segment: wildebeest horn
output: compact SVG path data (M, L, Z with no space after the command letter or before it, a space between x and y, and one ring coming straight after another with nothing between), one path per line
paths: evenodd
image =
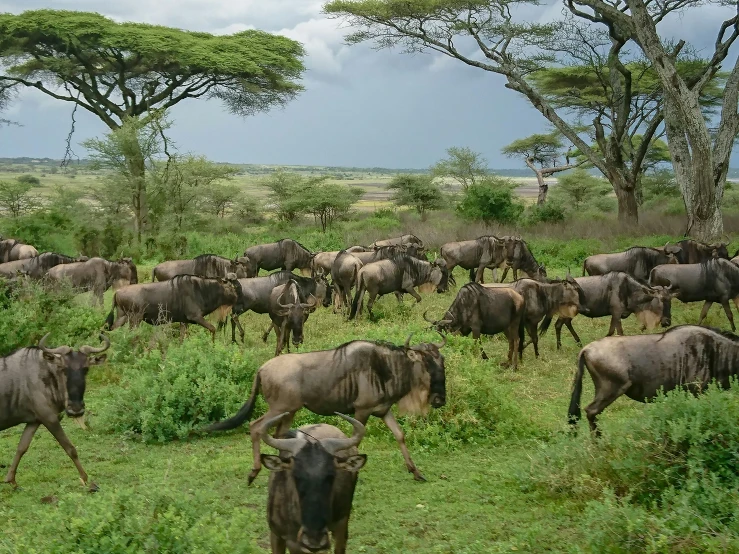
M105 344L101 347L94 347L87 345L83 345L79 350L81 353L87 355L100 353L106 351L110 346L110 341L108 337L104 334L100 333L99 337Z
M411 333L406 340L404 344L405 348L409 348L410 346L410 342L412 337L414 333Z
M294 304L284 304L280 301L281 299L281 297L280 296L277 300L278 305L282 308L285 309L291 309L296 305Z
M443 340L441 343L430 343L432 344L438 349L440 349L444 347L447 343L447 336L439 331L436 331L439 333Z
M353 418L335 411L335 414L352 424L353 428L353 433L351 438L340 439L336 438L323 439L319 441L322 447L329 453L334 455L339 451L346 450L350 448L358 446L365 434L365 426L360 422Z
M307 303L301 303L301 307L304 309L309 309L314 308L318 304L318 300L315 296L311 294L309 298L309 302Z
M227 273L226 272L225 278L230 281L236 280L237 279L237 275L235 273L231 272Z
M55 355L64 355L72 351L72 348L68 346L60 346L56 348L52 349L46 347L46 341L51 333L46 333L38 343L38 347L44 352L48 354Z
M428 322L432 324L436 324L437 322L433 320L428 318L427 316L428 308L423 314L423 319Z
M296 438L285 438L281 439L275 438L269 435L269 429L285 416L289 414L289 412L285 412L266 421L265 421L261 438L264 443L278 450L290 452L293 456L297 454L305 442L305 440L301 435Z

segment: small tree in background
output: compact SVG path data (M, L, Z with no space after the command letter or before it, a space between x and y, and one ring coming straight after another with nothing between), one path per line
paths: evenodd
M308 179L302 198L303 202L303 210L308 214L313 215L316 220L320 222L323 233L336 220L346 216L354 203L360 199L363 194L361 189L340 184L326 182L326 178Z
M608 195L612 191L608 183L601 178L592 175L583 169L578 169L567 175L563 176L558 179L558 183L552 194L557 198L562 200L564 204L576 210L585 205L595 201Z
M458 212L463 218L471 220L482 221L487 224L496 223L511 223L517 221L524 210L524 206L513 198L513 191L516 187L515 183L508 179L491 175L469 187L463 194L462 200L457 207Z
M29 212L37 205L36 200L30 193L33 185L17 180L11 181L0 181L0 207L14 218L16 218Z
M467 147L452 147L447 150L447 158L441 160L431 168L431 174L433 178L437 178L443 181L450 179L459 185L464 192L471 186L489 175L489 171L487 165L487 160L479 153L475 152Z
M29 184L33 187L41 187L41 182L39 178L33 175L27 174L17 176L17 180L23 183Z
M281 169L273 173L263 181L263 186L269 190L268 199L268 205L273 210L280 221L289 222L295 221L303 212L302 210L303 206L300 200L300 196L305 183L303 177L296 173L287 172Z
M231 209L242 192L237 185L226 183L212 183L204 192L206 196L205 204L209 207L210 211L219 217L224 218L227 211Z
M427 211L438 210L444 208L444 195L439 184L435 182L433 176L429 175L414 175L402 174L394 177L386 187L387 190L396 191L391 198L398 206L406 206L416 210L422 220L426 219Z

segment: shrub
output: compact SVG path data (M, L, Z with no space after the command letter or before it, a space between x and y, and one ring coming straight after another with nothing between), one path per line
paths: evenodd
M566 213L565 209L560 203L550 201L541 205L535 204L530 207L526 216L527 224L546 223L558 223L563 222L566 218Z
M517 221L524 209L523 205L514 199L513 194L514 185L510 180L494 176L491 176L470 186L464 191L462 199L457 208L460 215L465 219L482 221L487 224L494 223L512 223Z
M41 182L39 178L33 175L28 174L24 174L17 177L17 181L21 183L29 185L32 187L41 187Z

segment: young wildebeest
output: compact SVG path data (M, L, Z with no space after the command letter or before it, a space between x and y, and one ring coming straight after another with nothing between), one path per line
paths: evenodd
M336 259L340 252L346 252L350 253L359 252L370 252L374 250L370 248L362 246L352 246L352 247L339 251L320 252L315 255L311 263L312 274L321 273L327 275L331 273L332 267Z
M85 410L84 396L87 374L89 367L103 363L106 357L102 352L109 348L110 342L105 335L99 335L105 344L99 348L83 345L77 352L68 346L47 349L46 342L49 334L45 334L37 347L22 348L2 358L0 367L0 431L25 423L26 427L23 432L14 458L4 481L16 487L16 472L22 457L27 451L34 435L41 424L47 428L75 464L83 484L87 485L88 477L81 464L76 450L64 432L58 415L64 411L71 418L83 417ZM95 484L90 483L91 490L96 490Z
M244 256L249 258L250 270L250 275L257 276L261 268L270 271L278 269L290 271L294 269L300 269L303 274L311 274L311 264L314 254L298 242L288 238L277 242L253 246L244 251Z
M355 294L349 319L354 319L358 313L362 313L364 292L369 292L370 297L367 304L369 315L373 318L372 307L377 297L385 294L406 292L412 295L419 303L422 297L415 291L415 287L431 282L436 288L437 292L441 293L448 290L448 272L446 267L440 266L405 255L387 260L383 260L367 264L357 273L357 290ZM402 298L396 294L400 303Z
M13 239L7 239L3 240L0 236L0 263L3 263L20 260L27 259L38 256L38 252L35 247L25 244Z
M88 260L85 256L74 258L55 253L47 252L35 257L0 264L0 276L11 277L19 273L23 272L28 275L31 279L40 279L45 276L48 270L58 265L67 264Z
M104 292L110 288L117 289L130 284L138 284L137 269L130 258L124 258L119 261L112 262L101 258L92 258L84 262L80 262L58 265L50 269L46 275L46 280L58 282L67 281L76 289L84 291L92 291L96 301L102 306Z
M416 480L425 480L414 464L405 445L404 434L390 408L397 403L400 413L426 414L429 406L439 408L445 404L445 376L444 359L439 350L447 343L422 343L411 347L410 335L402 347L383 342L353 341L331 350L280 356L265 363L256 374L250 398L233 418L211 425L205 431L217 431L235 429L251 417L260 388L269 407L267 413L250 424L254 464L248 482L252 482L261 469L259 439L268 420L284 412L290 412L281 422L275 436L282 436L289 428L295 413L304 406L318 415L331 415L336 412L351 413L364 425L371 416L382 418L398 442L408 470Z
M676 255L679 264L693 264L706 262L714 258L730 259L727 248L727 243L706 244L690 239L685 239L675 244L681 249Z
M341 250L338 254L335 259L330 272L334 288L335 298L334 306L339 309L343 308L347 310L351 307L351 292L356 284L359 271L364 265L361 260L354 255L345 250Z
M177 260L167 261L155 266L152 272L152 281L164 281L172 279L175 275L194 275L207 278L221 278L230 273L234 273L239 279L256 276L249 271L249 257L238 257L233 260L212 254L203 254L191 260Z
M187 332L187 324L191 323L203 326L211 332L213 341L215 341L216 328L203 318L219 308L233 306L241 296L241 287L233 274L229 274L227 278L211 279L188 275L179 275L168 281L130 285L118 290L114 294L112 307L106 321L107 328L115 330L127 322L132 326L137 325L141 321L154 325L173 322L181 323L181 341ZM118 308L118 320L113 318Z
M604 275L610 272L623 272L638 280L646 282L652 269L658 265L679 263L677 256L681 251L680 246L672 246L668 244L660 249L647 247L633 247L623 252L608 254L597 254L586 258L583 264L583 276L588 275L593 276Z
M505 237L504 239L506 254L506 262L500 282L505 281L509 268L512 270L514 280L518 280L518 270L522 271L526 276L537 281L544 282L546 281L547 276L545 267L536 260L525 241L517 237Z
M290 331L293 335L293 343L297 349L303 342L303 327L309 316L316 308L318 304L316 298L312 296L305 302L299 286L296 281L292 279L285 284L276 286L270 293L270 306L269 313L277 338L275 356L279 356L286 346L289 354L290 350ZM265 340L269 333L269 328L264 335Z
M703 322L712 304L716 302L721 304L731 325L732 331L736 330L729 300L733 299L739 310L739 267L725 259L712 259L704 263L696 264L665 265L658 266L652 270L649 280L651 285L672 286L677 289L677 298L683 302L705 301L699 318L698 325Z
M457 266L470 271L471 279L477 282L482 282L485 268L493 267L493 280L496 280L496 269L505 265L506 260L504 242L500 239L490 235L480 237L474 240L451 242L441 246L440 255L444 260L450 275Z
M581 350L568 414L571 423L580 419L580 402L584 369L588 369L595 386L595 399L585 409L591 430L597 431L596 416L623 394L634 400L642 402L655 398L661 388L665 392L681 387L686 387L693 392L700 392L714 379L721 387L728 388L731 377L739 374L739 337L698 326L683 325L659 334L637 336L604 338L591 343Z
M285 438L271 438L268 433L270 427L281 420L286 413L265 421L265 432L259 436L268 445L280 451L279 456L261 454L261 462L271 471L268 488L268 521L271 533L272 554L284 554L286 547L292 553L313 552L330 550L329 530L333 537L335 554L345 554L348 537L348 526L357 479L357 472L365 465L367 456L358 454L357 448L365 432L365 427L358 421L342 414L336 414L352 424L354 431L351 438L347 438L340 430L333 426L325 424L304 425L295 431L289 430Z
M424 314L424 319L440 332L458 332L465 337L471 333L474 339L479 342L481 334L491 336L503 332L509 340L508 361L502 366L512 366L515 370L518 365L518 352L520 341L524 341L524 319L525 307L524 298L516 291L509 287L488 288L472 281L460 288L455 299L442 320L433 321ZM488 359L487 355L481 347L482 359Z
M575 279L581 290L579 313L590 318L612 316L607 336L611 336L616 332L620 335L624 335L621 320L634 313L644 329L653 330L660 322L663 327L669 327L671 323L671 300L677 293L670 287L651 287L639 282L624 272L612 272L602 276L580 277ZM561 328L565 324L576 342L582 344L579 337L572 326L572 319L560 316L555 324L557 345L557 349L561 349ZM542 323L540 330L540 336L544 335L550 324L553 317L547 316Z

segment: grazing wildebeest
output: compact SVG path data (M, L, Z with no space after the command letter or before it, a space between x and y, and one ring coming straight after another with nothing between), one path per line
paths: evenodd
M237 280L241 286L242 294L239 300L232 308L231 315L232 342L236 342L234 329L239 328L241 341L244 342L245 334L238 317L245 312L250 310L258 314L268 314L270 310L270 294L275 287L286 283L290 280L294 280L298 285L304 298L312 296L325 307L330 307L332 290L325 276L319 275L312 277L299 276L288 271L279 271L263 277L241 279ZM272 328L272 324L262 336L265 342Z
M174 260L161 263L154 267L152 274L152 281L164 281L172 279L175 275L194 275L207 278L220 278L229 273L234 273L239 279L256 276L250 272L250 263L248 257L238 257L233 260L212 254L203 254L191 260Z
M306 353L284 355L266 362L256 374L250 398L233 417L209 426L205 431L217 431L235 429L251 417L260 388L269 407L268 412L250 424L254 466L249 476L250 484L261 470L259 440L268 420L285 412L290 412L281 422L275 436L282 436L289 427L296 412L304 406L318 415L331 415L336 412L351 413L364 425L370 416L381 417L398 442L408 470L416 480L425 480L414 464L405 445L404 434L390 408L397 403L400 413L426 414L429 407L438 408L445 404L445 376L444 359L439 350L446 344L446 339L441 343L422 343L411 347L410 335L402 347L387 342L352 341L335 349Z
M506 261L501 278L501 282L505 280L509 269L512 269L513 279L517 280L519 270L526 274L526 276L537 281L544 282L547 276L545 267L536 260L525 241L516 237L504 237Z
M730 259L727 248L727 243L706 244L690 239L685 239L676 243L676 246L680 247L680 251L675 254L679 264L693 264L706 262L714 258Z
M349 319L354 319L358 313L361 314L363 306L363 298L366 290L370 295L367 305L368 312L372 318L372 307L377 297L390 293L406 292L412 295L419 303L422 297L415 291L415 287L428 283L432 283L440 294L448 289L448 272L446 267L440 266L405 255L401 255L388 260L382 260L364 265L357 274L357 290L354 297Z
M622 337L609 337L592 342L581 350L568 415L571 423L578 421L581 415L580 402L584 369L588 369L595 386L595 398L585 409L591 430L597 432L596 417L619 397L624 394L633 400L644 402L655 398L660 390L667 392L679 387L685 387L693 393L699 393L714 379L721 387L728 388L732 376L739 376L739 336L698 326L682 325L659 334Z
M241 287L233 274L229 274L226 278L212 279L188 275L179 275L168 281L130 285L122 288L114 293L112 307L106 321L107 328L115 330L127 322L131 325L136 325L141 321L154 325L173 322L181 323L181 341L187 331L187 324L191 323L203 326L211 332L213 341L215 341L216 328L205 320L205 316L220 308L233 306L241 298ZM118 319L113 318L118 308Z
M624 335L621 320L634 313L644 329L652 330L659 324L668 328L671 324L671 300L678 293L671 287L651 287L622 272L612 272L602 276L580 277L575 279L581 290L579 313L590 318L612 316L607 336L611 336L614 332ZM565 324L576 342L582 344L579 337L572 326L572 319L559 316L555 326L556 331L557 349L561 349L561 328ZM544 334L550 325L552 317L547 316L542 323L539 336Z
M488 288L471 281L461 287L455 299L441 320L432 320L424 313L423 317L439 332L460 333L463 337L472 333L473 339L479 342L481 334L491 336L504 332L509 342L508 361L502 366L512 366L515 370L518 365L518 352L519 342L524 340L524 313L525 307L524 298L516 291L510 287ZM481 346L481 354L483 359L489 358Z
M471 280L482 283L485 268L489 267L493 268L494 274L493 280L495 281L495 272L498 267L502 267L506 262L505 248L502 239L490 235L480 237L474 240L452 242L444 244L440 249L440 255L444 260L450 275L457 266L470 271ZM474 280L471 276L474 270Z
M249 258L250 275L257 276L261 268L270 271L278 269L290 271L294 269L299 269L304 273L311 273L311 264L314 254L298 242L291 239L286 238L273 243L257 245L250 247L244 252L244 256Z
M339 251L320 252L315 255L311 263L312 272L313 274L321 272L326 275L330 274L335 260L340 252L346 252L350 253L359 252L370 252L374 249L362 246L353 246L346 249Z
M672 265L664 265L655 267L650 274L649 281L652 286L674 286L677 290L676 297L683 302L705 301L697 325L701 325L713 303L717 302L721 304L731 325L732 331L736 330L729 301L733 300L739 310L739 267L728 260L716 258L703 263Z
M13 239L2 239L0 236L0 263L4 263L14 261L27 259L38 256L38 252L36 248Z
M306 303L305 294L301 294L301 289L294 279L290 279L287 283L274 287L270 294L270 306L269 313L277 338L275 356L279 356L286 346L289 354L290 350L290 331L293 335L293 343L297 348L303 343L303 326L309 314L315 311L318 303L315 297L311 296ZM268 329L265 338L270 333Z
M292 553L316 552L330 549L329 531L334 539L334 554L345 554L348 537L348 526L358 471L365 465L367 456L358 454L357 448L365 432L365 427L359 421L339 413L338 415L352 424L354 430L351 438L347 438L340 430L333 426L325 424L305 425L294 431L290 429L284 438L271 438L267 431L287 414L280 415L265 421L265 430L260 439L280 452L279 456L261 454L261 461L270 471L267 512L271 535L270 539L272 554L284 554L286 548Z
M403 246L412 245L417 247L421 251L425 249L424 243L419 238L412 234L407 234L399 237L388 239L375 241L371 245L372 248L379 248L389 246L394 246L398 245Z
M60 423L60 413L65 412L71 418L83 417L85 410L84 395L88 368L104 362L106 355L101 353L109 348L110 342L105 335L99 335L105 344L98 348L83 345L77 352L67 345L49 349L45 344L50 334L46 334L36 347L22 348L2 358L0 362L0 431L25 423L26 427L23 432L14 458L4 481L16 487L16 472L22 457L27 451L35 433L41 424L47 428L74 463L85 486L88 482L88 476L81 464L76 450L66 435ZM91 483L91 489L97 488Z
M0 264L0 276L2 276L10 278L22 272L26 274L33 279L40 279L45 276L48 270L58 265L85 261L89 258L82 256L83 257L74 258L55 253L47 252L34 257Z
M138 284L137 269L130 258L124 258L118 261L109 261L102 258L92 258L84 262L79 262L58 265L52 268L47 272L46 277L49 281L68 281L74 288L85 291L92 291L95 299L102 305L104 292L110 288L117 289L130 284Z
M624 272L638 280L646 282L652 269L658 265L669 264L678 264L677 256L681 251L680 246L673 246L668 244L662 249L643 247L633 247L623 252L608 254L598 254L587 257L583 264L583 276L588 275L592 276L603 275L612 272Z
M345 250L341 250L338 254L335 259L330 272L335 292L335 307L349 309L351 305L351 292L356 284L359 271L364 265L359 258Z

